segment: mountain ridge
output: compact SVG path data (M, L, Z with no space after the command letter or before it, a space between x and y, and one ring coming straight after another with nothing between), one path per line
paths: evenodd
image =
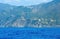
M8 4L2 4L0 3L0 5L1 7L0 7L0 24L1 26L3 25L3 26L12 26L13 24L14 26L20 26L20 24L25 26L25 24L26 24L26 26L29 26L27 22L27 19L29 19L31 21L31 20L34 21L35 17L37 20L41 19L43 21L45 22L44 20L47 19L47 21L46 22L48 22L47 26L49 24L49 25L60 25L60 8L59 7L60 7L60 1L59 0L54 0L55 1L49 2L49 3L45 3L45 4L39 4L39 5L29 6L29 7L24 7L24 6L12 6L12 5L8 5ZM21 20L24 20L22 21L23 23L21 23ZM41 24L44 24L44 23L41 22ZM50 21L53 20L54 22ZM32 25L31 22L29 24L31 24ZM39 21L36 21L39 22ZM8 25L5 25L8 24ZM22 19L21 18L22 17ZM15 18L17 18L15 19ZM43 20L43 19L45 19ZM23 23L25 23L23 24ZM45 24L46 25L46 23ZM15 25L15 24L17 24ZM19 19L19 20L18 19ZM20 19L21 19L21 20ZM18 21L17 20L18 20ZM20 21L20 22L19 21ZM33 22L34 23L34 22ZM18 23L18 24L17 23ZM27 24L26 23L27 23ZM37 26L38 26L38 25Z

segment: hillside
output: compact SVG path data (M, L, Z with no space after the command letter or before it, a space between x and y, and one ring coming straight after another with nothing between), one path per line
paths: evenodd
M60 25L60 1L58 0L54 0L54 1L47 3L35 5L30 6L26 7L22 6L14 6L6 4L4 4L0 3L0 25L1 27L4 26L2 27L7 26L11 26L9 27L14 26L33 26L37 27L35 26L46 25L52 25L50 26L55 25Z

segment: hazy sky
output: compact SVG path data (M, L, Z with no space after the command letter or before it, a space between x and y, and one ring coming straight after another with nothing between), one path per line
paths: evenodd
M25 6L38 4L43 3L51 2L53 0L0 0L0 3L4 3L13 5L17 5L17 6L21 5Z

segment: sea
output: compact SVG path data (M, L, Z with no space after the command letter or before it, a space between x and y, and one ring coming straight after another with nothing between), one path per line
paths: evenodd
M14 27L15 28L11 27L5 28L7 27L3 28L0 28L0 39L60 39L60 28L56 27L52 27L48 28L44 27L45 28L32 28L30 27L31 28L28 27L20 28Z

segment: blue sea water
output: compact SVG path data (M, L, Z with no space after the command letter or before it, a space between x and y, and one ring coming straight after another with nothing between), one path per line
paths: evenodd
M60 28L0 28L0 39L60 39Z

